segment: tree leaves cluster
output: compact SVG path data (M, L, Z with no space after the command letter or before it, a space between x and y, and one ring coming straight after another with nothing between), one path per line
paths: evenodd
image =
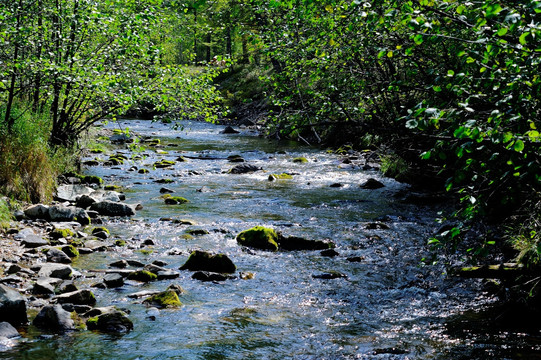
M3 106L3 125L10 130L17 119L13 110L14 103L28 104L28 111L50 113L52 117L50 143L64 145L74 144L79 134L104 117L118 115L141 102L145 101L155 105L157 110L173 110L179 118L199 116L215 119L219 97L211 83L215 72L189 68L168 60L164 50L161 35L165 28L174 24L178 14L170 10L162 0L124 1L114 0L95 1L89 0L16 0L0 2L0 102Z
M541 2L531 0L518 2L485 0L474 2L461 2L450 0L388 1L295 0L281 1L252 0L260 22L264 52L275 69L267 84L271 87L275 112L270 125L276 134L318 141L360 144L367 134L378 134L401 157L411 164L420 164L421 169L436 169L445 180L446 189L458 193L462 201L460 215L465 224L486 216L500 221L514 215L538 213L541 179L540 163L541 89L539 70L541 58ZM526 231L530 244L530 262L538 262L541 254L539 236Z

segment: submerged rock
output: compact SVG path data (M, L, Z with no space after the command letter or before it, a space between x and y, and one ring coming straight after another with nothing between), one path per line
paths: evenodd
M130 332L133 328L133 324L131 320L126 316L126 314L118 310L113 310L113 311L104 313L102 314L88 319L86 323L88 330L95 330L108 333L125 333Z
M143 303L147 305L154 306L161 308L173 308L178 307L182 305L177 294L174 290L167 290L156 294L144 300Z
M47 305L40 311L32 323L39 328L50 330L63 332L66 331L75 330L75 324L73 319L71 313L63 309L61 305L55 304L57 305Z
M240 245L252 248L265 250L278 251L278 246L277 242L279 237L278 233L273 229L260 226L256 226L256 227L243 231L237 235L236 239Z
M19 292L14 289L4 285L0 284L0 319L9 323L15 326L18 325L27 323L26 303L24 298Z
M233 273L236 271L236 267L234 263L230 260L228 256L224 254L213 254L203 251L197 250L192 252L189 257L185 264L179 270L187 270L196 271L200 270L213 272L220 273Z
M337 271L330 271L330 272L319 274L312 275L313 278L318 279L330 279L347 278L347 276Z

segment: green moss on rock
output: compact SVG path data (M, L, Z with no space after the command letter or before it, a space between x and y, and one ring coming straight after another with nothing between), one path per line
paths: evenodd
M308 159L304 157L295 157L297 158L293 158L292 161L296 163L307 163L308 161Z
M293 179L293 176L289 174L285 173L281 173L283 174L270 174L268 178L269 181L280 180L286 180Z
M243 231L237 235L236 239L240 245L258 249L276 251L278 250L278 246L277 242L279 237L278 233L273 229L260 226L256 226L256 227Z
M104 181L103 180L101 177L93 175L80 175L78 176L81 181L81 183L86 184L91 184L102 185Z
M120 247L125 246L126 246L126 244L125 240L124 240L119 239L115 240L115 245Z
M186 198L178 196L167 196L169 197L165 197L165 204L170 205L178 205L190 202Z
M104 232L110 235L110 231L105 227L94 227L92 230L91 234L94 235L97 233L102 232Z
M167 160L164 159L164 160L159 161L154 163L153 166L156 168L165 168L170 167L174 165L175 165L175 161Z
M147 282L154 281L157 279L157 275L149 271L145 270L139 270L133 272L129 274L127 278L130 280L133 280L143 282Z
M162 308L175 308L181 306L182 304L177 294L174 290L167 290L152 296L144 300L143 303L145 304Z
M61 249L63 252L71 258L75 258L79 256L79 252L74 246L70 244L70 245L63 246Z
M49 233L49 236L54 239L66 238L70 238L75 236L75 233L70 229L67 228L63 229L55 229Z

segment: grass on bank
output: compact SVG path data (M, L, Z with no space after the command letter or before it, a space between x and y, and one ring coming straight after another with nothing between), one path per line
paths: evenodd
M5 108L0 108L0 193L9 198L34 203L51 201L56 187L56 180L59 174L69 171L74 167L75 150L71 149L50 147L48 141L51 129L51 119L47 114L30 112L24 104L18 102L12 112L12 116L15 120L14 125L10 131L4 121Z

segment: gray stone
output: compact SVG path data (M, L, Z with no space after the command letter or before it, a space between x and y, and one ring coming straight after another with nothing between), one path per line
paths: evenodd
M96 303L96 299L93 293L89 290L83 289L85 290L79 290L72 292L67 293L56 296L55 298L58 303L69 303L79 305L88 305L92 306Z
M192 276L193 279L199 280L204 282L213 281L225 281L225 280L234 278L234 277L218 273L211 272L205 271L196 271Z
M28 248L35 248L48 245L49 244L48 240L45 239L40 236L36 235L27 235L22 241L22 245Z
M6 322L0 322L0 338L4 337L5 338L9 338L7 339L14 338L20 336L18 332L10 323Z
M24 228L17 233L14 237L14 239L18 240L22 240L28 236L31 235L36 235L33 229L28 227L29 228Z
M39 279L34 285L32 289L32 294L40 296L40 295L45 296L50 296L54 295L55 291L54 290L54 286L46 279Z
M124 285L124 281L123 276L117 273L109 273L104 276L103 281L104 283L107 288L113 288L120 287Z
M0 285L0 319L8 322L13 325L18 325L23 324L27 322L26 303L24 298L19 292L14 289L1 284Z
M81 224L86 225L90 223L90 218L88 214L82 209L75 207L67 207L59 205L49 207L49 219L52 221L65 222L72 221L76 221Z
M44 219L48 220L49 218L49 207L45 205L41 204L37 204L31 206L24 210L24 213L28 218L33 219Z
M51 248L46 252L47 261L53 263L57 263L68 264L72 262L71 258L65 253L62 251L55 248Z
M131 216L135 215L135 210L129 205L123 203L119 203L106 200L106 201L97 202L91 205L90 210L97 211L100 215L113 216Z
M243 174L255 172L263 169L254 165L246 164L241 164L235 166L229 170L229 173L234 174Z
M57 305L47 305L40 311L32 323L39 328L50 330L63 332L66 331L75 330L75 325L70 313L63 309L61 305L55 304Z
M369 190L378 189L384 187L385 187L385 185L376 179L370 178L360 185L361 188L366 189L371 189Z
M160 280L174 279L179 277L180 276L179 272L172 270L167 270L169 269L165 270L159 271L155 274L157 274L157 279Z
M50 278L48 277L63 279L68 279L72 276L73 270L71 266L62 264L51 263L47 263L42 265L42 266L38 273L38 277L43 278Z
M57 188L56 199L60 201L68 201L72 202L76 201L76 198L83 195L88 195L95 191L93 189L83 185L62 185Z

